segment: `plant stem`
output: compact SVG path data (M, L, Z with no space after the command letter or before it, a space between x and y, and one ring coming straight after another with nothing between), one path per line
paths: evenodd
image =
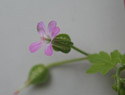
M24 85L20 87L21 88L14 92L15 95L16 95L25 88L30 85L30 82L27 81Z
M120 95L121 83L120 72L125 69L125 66L118 68L116 74L117 83L117 87L118 95Z
M87 56L89 55L89 54L76 47L74 46L72 46L73 49Z
M78 61L87 60L89 58L87 57L83 57L81 58L72 59L68 60L62 61L52 63L47 66L49 68L60 65L69 63Z
M119 68L116 73L117 85L117 87L118 95L120 95L120 90L121 86L120 79L120 68Z

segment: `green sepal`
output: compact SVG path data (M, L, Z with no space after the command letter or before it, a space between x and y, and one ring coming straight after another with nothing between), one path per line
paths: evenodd
M48 68L46 68L43 64L39 64L34 66L33 66L30 71L29 73L28 82L31 84L40 84L46 82L48 79L49 72Z
M53 39L52 44L54 50L56 51L60 51L64 53L69 53L73 44L71 41L70 37L66 34L60 34L58 35Z

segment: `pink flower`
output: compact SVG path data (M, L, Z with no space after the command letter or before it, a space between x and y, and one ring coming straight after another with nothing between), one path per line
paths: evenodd
M40 49L43 45L45 42L47 44L45 49L45 53L47 56L51 56L53 53L52 41L56 36L57 35L59 34L60 30L60 28L55 25L57 25L55 21L50 21L48 25L48 29L46 29L44 23L42 22L38 23L37 28L37 30L40 35L41 40L37 42L32 43L29 48L30 52L33 53Z

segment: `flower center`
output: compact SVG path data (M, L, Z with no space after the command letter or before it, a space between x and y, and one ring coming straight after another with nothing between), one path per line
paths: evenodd
M49 37L45 37L44 36L40 37L41 39L41 41L46 41L47 43L51 42L51 39Z
M47 39L43 36L41 37L40 37L42 41L46 40Z

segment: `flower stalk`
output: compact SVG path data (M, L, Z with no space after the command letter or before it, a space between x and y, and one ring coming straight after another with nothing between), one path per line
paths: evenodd
M82 50L74 46L72 46L73 49L87 56L89 55L89 54Z
M56 62L50 63L52 64L47 65L48 68L51 68L59 65L66 64L79 61L87 60L89 58L87 57L81 57L83 58L79 58L67 60Z

